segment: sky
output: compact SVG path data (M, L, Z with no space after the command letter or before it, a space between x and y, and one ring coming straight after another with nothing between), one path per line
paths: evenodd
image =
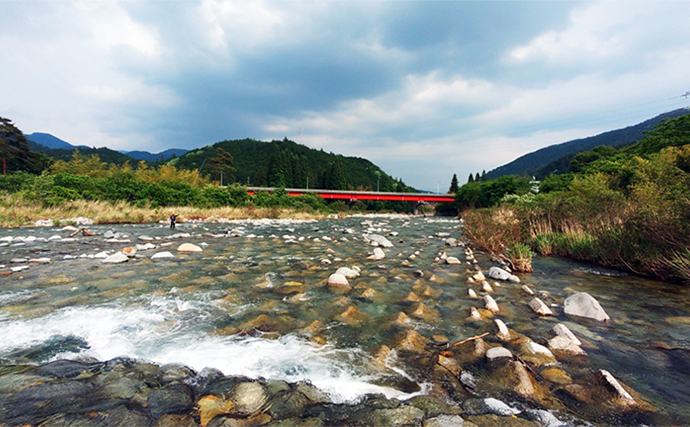
M0 0L0 116L11 119L24 133L47 132L75 145L158 152L171 148L197 148L224 140L250 138L266 141L286 138L316 149L369 159L389 174L418 189L446 192L455 173L462 185L470 174L486 172L539 148L632 125L668 111L690 106L690 97L681 96L690 90L690 8L685 1L285 1L55 1Z

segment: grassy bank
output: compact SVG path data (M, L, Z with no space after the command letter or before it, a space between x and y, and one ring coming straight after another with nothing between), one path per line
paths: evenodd
M5 195L0 198L0 227L7 228L26 226L33 226L37 220L51 220L57 225L68 225L70 218L83 217L89 218L98 224L137 223L149 223L167 219L174 212L180 215L180 221L213 218L236 219L281 218L306 219L317 219L326 217L327 213L294 208L278 207L257 207L253 206L204 208L186 206L176 207L154 208L135 206L126 202L116 202L77 200L65 202L51 206L25 200L15 197Z

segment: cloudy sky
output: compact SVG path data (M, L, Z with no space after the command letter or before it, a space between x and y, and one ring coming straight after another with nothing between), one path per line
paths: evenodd
M538 148L638 123L663 112L690 106L690 99L680 96L690 90L690 8L685 1L438 1L123 1L0 1L0 116L11 118L25 133L48 132L72 144L156 152L169 148L195 148L226 139L252 138L266 141L286 137L313 148L370 159L390 174L419 189L446 191L454 172L464 184L469 173L488 171Z

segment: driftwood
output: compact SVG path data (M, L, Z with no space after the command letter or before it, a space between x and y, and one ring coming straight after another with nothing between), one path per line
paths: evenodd
M450 346L450 348L458 346L467 342L479 339L489 335L489 331L485 333L480 335L467 338L460 341Z

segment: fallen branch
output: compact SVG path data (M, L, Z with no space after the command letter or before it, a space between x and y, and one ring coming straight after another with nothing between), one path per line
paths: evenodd
M467 342L479 339L489 335L489 332L487 332L480 335L464 339L450 346L450 348L463 344Z

